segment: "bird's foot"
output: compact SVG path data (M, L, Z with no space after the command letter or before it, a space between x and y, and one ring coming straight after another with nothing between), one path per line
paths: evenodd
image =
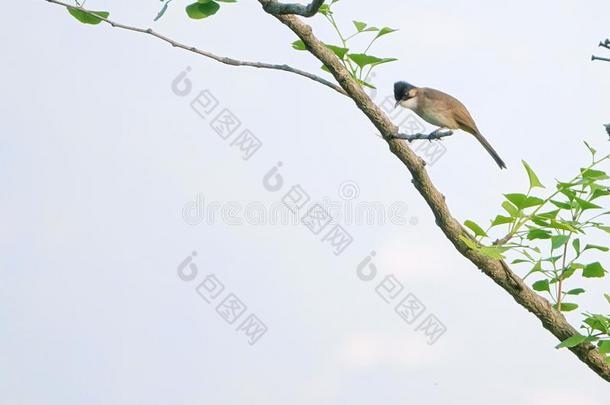
M431 142L433 140L440 140L444 137L452 135L454 131L441 128L436 130L429 134L416 133L416 134L409 135L401 133L397 133L390 136L390 139L401 139L410 142L414 140L427 140Z
M439 128L429 134L427 139L431 142L433 140L437 140L442 141L443 137L452 135L453 133L451 130L443 128Z

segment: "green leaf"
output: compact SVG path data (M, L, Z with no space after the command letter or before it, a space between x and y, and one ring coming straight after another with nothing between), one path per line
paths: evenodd
M606 294L604 294L604 296L610 305L610 295Z
M380 58L382 59L378 62L373 64L375 66L376 66L387 63L393 62L399 60L396 58Z
M370 55L364 54L348 54L348 57L353 61L361 68L363 68L368 65L372 65L374 66L385 63L392 62L398 60L395 58L381 58Z
M507 212L511 217L515 217L519 216L519 210L512 204L508 201L503 201L502 204L502 206Z
M167 0L164 4L162 8L154 19L154 21L158 21L166 12L169 6L169 4L173 1L171 0Z
M476 251L477 250L479 249L479 245L469 237L465 235L460 235L460 239L471 249Z
M380 29L376 37L374 38L378 38L385 35L399 30L397 29L393 29L389 27L384 27Z
M572 241L572 245L578 256L580 253L580 240L577 238Z
M598 343L598 346L600 353L605 354L606 354L610 353L610 340L603 340Z
M381 59L374 56L363 54L349 54L348 57L353 61L361 68L365 67L365 66L374 64L382 60Z
M367 26L367 24L363 22L357 21L353 21L353 23L356 28L358 32L362 32Z
M549 281L548 279L542 279L544 280L540 280L533 283L532 288L536 291L546 291L550 292Z
M522 259L516 259L512 261L511 264L530 263L532 262L530 260Z
M559 208L566 210L570 210L571 208L571 204L567 202L563 202L554 200L551 200L550 202Z
M593 225L597 228L608 233L610 233L610 227L606 226L598 225Z
M574 310L578 308L578 304L572 303L563 303L562 301L560 311L565 312L569 312ZM553 308L557 309L557 304L555 304L554 303Z
M526 161L522 160L522 164L523 164L527 172L529 179L530 185L530 189L538 187L543 188L545 188L542 184L539 179L535 173L531 168Z
M537 225L541 227L550 227L550 223L546 221L542 218L536 215L536 216L531 217L532 222Z
M542 229L533 229L528 232L527 237L528 240L543 239L551 239L552 236L550 232Z
M564 256L562 255L556 255L558 256L553 256L543 259L544 262L549 262L554 264L555 263Z
M580 233L581 231L570 224L565 222L566 221L559 221L551 220L550 225L549 225L551 228L569 231L572 232Z
M599 250L605 252L606 252L610 250L610 248L609 248L605 246L595 245L591 244L587 244L584 249L583 251L591 249Z
M561 280L565 280L569 278L574 274L576 270L580 268L584 268L585 267L579 264L575 263L571 264L568 268L563 270L561 274Z
M587 142L584 142L587 147L591 153L593 157L594 155L595 157L596 151L596 150L590 146Z
M98 15L103 18L109 18L110 13L106 11L95 11L87 12L75 7L67 7L68 12L75 18L82 23L87 24L96 25L102 22L102 19L92 14Z
M215 1L209 0L204 0L204 3L198 1L198 2L191 4L186 7L186 11L188 16L193 19L201 19L206 18L217 13L221 6Z
M605 273L606 272L602 266L599 262L595 262L590 264L586 265L583 271L583 277L590 278L599 278L604 277Z
M305 43L301 40L297 40L292 43L293 50L294 49L304 51L307 49Z
M466 220L463 224L474 232L476 236L481 236L486 237L488 236L484 230L477 224L474 222L470 220Z
M570 295L577 295L581 294L585 292L585 290L581 288L574 288L576 289L572 289L566 292L565 294Z
M593 200L598 198L601 197L610 195L610 189L597 187L598 188L595 188L591 196L590 200ZM592 188L594 187L592 184Z
M335 55L339 57L339 59L343 60L345 56L348 51L348 48L345 48L333 45L327 44L325 44L327 48L329 48Z
M581 168L580 170L581 172L581 176L584 178L590 179L601 180L610 179L610 177L604 171L598 170Z
M331 11L330 9L330 6L327 4L321 4L323 5L319 8L318 12L326 16L327 16L333 13Z
M555 219L560 211L561 210L554 210L546 212L537 214L538 217L541 217L547 219Z
M553 250L558 248L566 244L569 239L569 235L554 235L556 236L552 236L551 241Z
M570 337L561 342L560 344L556 346L557 349L562 348L569 348L574 347L582 343L586 340L587 337L579 334Z
M497 215L495 219L492 221L491 225L492 227L495 226L503 224L511 223L515 221L515 218L513 217L509 217L498 215Z
M517 193L513 193L509 194L505 194L505 197L519 209L522 209L541 205L545 202L541 199L536 197L526 196L525 194Z
M364 87L367 87L372 89L376 89L376 87L375 86L360 79L356 79L359 84Z
M595 314L587 317L583 322L588 325L593 329L604 333L608 333L610 326L610 319L607 317L599 314Z
M494 259L501 260L505 258L503 254L505 251L509 249L510 248L499 246L484 246L479 249L480 253L481 253L489 257Z
M603 207L600 207L600 206L585 200L575 197L574 199L581 210L584 211L588 209L598 209Z

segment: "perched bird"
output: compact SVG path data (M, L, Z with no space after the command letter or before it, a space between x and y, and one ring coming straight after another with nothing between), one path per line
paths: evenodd
M396 104L413 111L423 119L429 123L440 127L439 130L445 128L454 130L460 129L473 135L483 146L493 158L500 168L506 168L505 164L487 140L482 136L469 112L463 104L455 98L443 92L430 88L414 86L404 81L394 83L394 92Z

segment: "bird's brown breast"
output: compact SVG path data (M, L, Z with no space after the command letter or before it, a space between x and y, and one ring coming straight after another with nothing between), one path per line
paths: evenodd
M447 94L437 90L429 88L420 88L418 92L418 107L416 113L428 122L434 125L451 129L461 129L471 133L479 132L474 121L467 109L459 100Z

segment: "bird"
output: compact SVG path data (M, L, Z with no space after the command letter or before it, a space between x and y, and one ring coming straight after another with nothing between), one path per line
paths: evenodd
M473 135L482 145L492 157L501 169L507 166L491 145L483 136L478 129L471 115L463 104L457 99L441 91L435 89L424 87L417 87L405 81L399 81L394 84L394 94L396 102L395 107L401 106L411 110L430 124L440 127L436 132L444 128L455 130L460 129Z

